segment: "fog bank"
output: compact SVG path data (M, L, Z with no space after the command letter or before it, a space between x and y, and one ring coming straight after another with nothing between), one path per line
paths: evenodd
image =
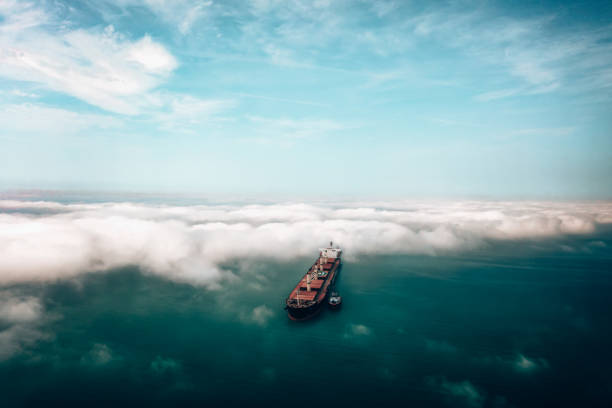
M591 234L599 225L612 223L612 203L446 201L434 202L359 202L318 204L290 203L267 205L216 205L172 206L129 203L63 204L57 202L6 200L0 202L0 284L53 280L135 264L146 272L176 281L200 285L212 285L223 276L222 263L237 258L268 257L280 260L315 254L317 249L332 240L343 248L348 257L366 254L422 254L435 255L443 251L459 251L477 248L488 241L498 241L553 238L573 234Z

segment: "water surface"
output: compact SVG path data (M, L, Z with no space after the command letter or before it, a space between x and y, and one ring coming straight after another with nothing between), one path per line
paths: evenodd
M338 286L345 301L340 312L326 310L317 319L300 324L287 319L283 307L284 298L313 260L306 257L283 263L262 259L227 264L236 277L213 289L175 283L146 274L135 267L89 275L77 281L15 286L11 292L41 296L48 318L39 329L40 339L0 365L0 384L3 406L217 405L311 405L315 403L354 405L543 407L548 406L608 406L612 401L612 365L610 313L612 307L611 244L607 233L596 238L572 239L573 251L567 249L568 242L558 243L559 250L540 249L537 243L510 243L460 255L364 257L346 260Z

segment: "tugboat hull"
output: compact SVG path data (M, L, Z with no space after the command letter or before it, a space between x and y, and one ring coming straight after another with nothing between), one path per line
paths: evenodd
M337 291L332 291L331 295L329 297L328 304L331 310L339 309L342 303L342 298Z

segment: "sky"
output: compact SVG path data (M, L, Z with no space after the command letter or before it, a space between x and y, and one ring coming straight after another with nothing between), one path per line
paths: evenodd
M77 2L0 0L0 189L54 189L307 195L312 196L370 196L534 198L612 198L612 5L608 2L524 2L293 1L87 0Z

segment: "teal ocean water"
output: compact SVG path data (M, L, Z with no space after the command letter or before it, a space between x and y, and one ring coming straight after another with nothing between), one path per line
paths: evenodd
M338 286L345 303L340 311L325 310L317 319L299 324L287 319L282 301L316 255L284 262L256 258L224 265L234 273L214 289L173 282L143 273L136 267L45 284L14 285L7 289L14 294L39 296L48 316L36 329L38 340L0 363L0 397L3 406L263 406L458 406L481 407L608 406L612 403L612 364L610 312L612 308L612 234L601 230L596 237L562 240L543 247L539 242L511 242L455 255L347 257Z

